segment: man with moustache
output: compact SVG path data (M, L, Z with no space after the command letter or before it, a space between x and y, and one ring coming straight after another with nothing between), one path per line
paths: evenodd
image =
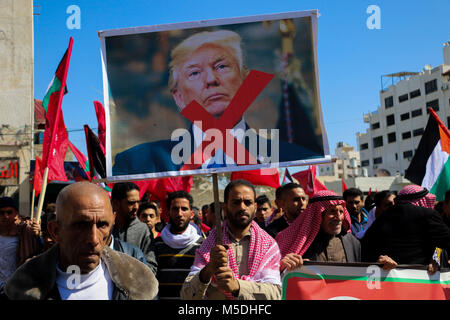
M100 186L86 182L79 182L67 186L59 193L56 203L56 220L49 223L49 231L56 242L54 246L44 253L32 259L18 269L6 285L5 290L6 295L9 299L20 300L151 300L157 295L158 283L150 269L141 262L123 253L115 251L107 245L114 222L114 216L108 195Z
M190 223L193 216L192 205L193 207L193 199L191 195L184 191L177 191L168 194L167 203L169 222L161 232L161 236L156 239L154 243L154 250L158 265L157 278L159 282L159 299L180 299L180 291L184 281L190 270L190 268L194 261L195 252L200 246L204 238L198 234L197 229Z
M294 223L277 235L276 239L279 245L282 256L283 257L280 264L280 272L286 269L290 270L303 266L303 260L307 260L323 262L329 262L348 263L361 261L361 247L358 239L348 232L350 230L351 220L343 199L334 192L326 190L317 192L310 200L307 208ZM378 262L384 264L383 268L388 269L393 268L397 265L393 260L386 256L380 256Z
M294 183L288 183L277 188L275 197L275 201L278 208L281 208L283 215L279 218L270 223L266 228L266 232L274 238L275 238L278 233L285 229L294 222L297 217L306 209L308 202L308 198L300 184Z
M115 183L112 190L112 203L114 212L116 216L113 231L114 237L131 244L141 249L145 256L148 264L154 274L156 274L157 266L156 260L151 245L151 240L152 238L148 226L137 218L137 213L140 201L139 187L132 182Z
M197 300L204 298L218 300L228 299L245 300L276 300L281 298L281 283L279 269L280 254L278 246L274 239L270 236L253 221L256 210L256 195L254 187L251 183L245 180L233 180L225 187L223 208L225 216L225 220L222 226L222 235L221 244L217 244L217 229L213 229L208 237L197 251L191 270L183 285L181 293L182 299Z

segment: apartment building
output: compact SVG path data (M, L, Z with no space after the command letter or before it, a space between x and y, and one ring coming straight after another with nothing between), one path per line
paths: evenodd
M404 174L416 150L427 123L429 107L433 108L446 125L450 126L450 40L443 45L444 64L434 67L426 65L421 72L400 72L382 76L382 88L380 92L380 107L375 111L364 115L364 120L369 126L365 133L356 133L362 169L367 169L369 176ZM383 79L392 82L387 88L383 88Z
M336 179L344 179L356 177L360 176L364 176L365 174L361 168L360 161L360 156L359 152L354 150L354 147L347 144L343 142L338 142L335 151L334 156L337 161L325 164L318 165L318 171L319 176L326 176L333 177Z

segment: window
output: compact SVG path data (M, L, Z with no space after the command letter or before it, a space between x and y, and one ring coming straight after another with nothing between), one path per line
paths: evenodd
M431 107L435 112L439 111L439 100L437 99L430 101L426 103L426 109L428 114L429 112L428 108Z
M395 159L397 162L398 158L398 153L395 153Z
M405 140L411 138L411 132L407 131L409 132L406 132L402 133L402 139Z
M34 133L34 144L43 144L44 134L44 132L36 132L38 133Z
M383 146L383 138L384 137L381 136L373 138L373 144L374 148L375 148Z
M416 89L418 90L411 91L410 94L410 99L416 98L417 97L421 95L421 93L420 89Z
M366 167L369 166L370 163L369 162L371 161L367 160L363 160L362 162L361 160L361 165L362 167Z
M360 145L360 150L364 150L368 149L368 143L364 143Z
M432 93L433 92L437 91L437 79L435 79L425 83L425 93L428 94Z
M406 120L410 118L410 116L409 112L405 113L404 113L400 115L401 121L402 121Z
M392 115L388 115L386 118L386 122L387 126L390 126L395 124L395 118L393 113Z
M447 117L447 128L449 128L450 126L450 117Z
M403 152L403 158L406 159L411 158L413 156L413 152L414 151L411 150Z
M424 133L424 129L422 128L420 128L413 131L413 136L418 136L423 134Z
M397 133L394 132L390 133L387 135L388 143L391 143L396 142L396 134Z
M380 128L380 123L379 122L371 124L371 129L374 130Z
M408 94L404 94L400 96L399 97L399 103L403 102L407 100L408 100Z
M374 164L381 164L382 162L382 157L378 157L380 158L374 158L373 161Z
M422 109L415 109L417 110L413 110L411 113L411 117L414 117L412 118L419 116L420 116L424 113L422 113Z
M388 108L393 107L393 96L392 96L385 98L385 108Z

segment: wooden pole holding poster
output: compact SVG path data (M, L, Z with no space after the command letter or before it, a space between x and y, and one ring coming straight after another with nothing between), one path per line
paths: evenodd
M35 191L34 187L33 187L31 203L31 207L30 218L33 219L34 217L34 211L35 195Z
M41 214L43 206L44 199L46 191L48 174L49 169L47 166L44 171L43 180L43 182L39 199L38 203L38 207L37 212L35 217L38 224L39 223L40 223Z
M215 244L221 245L222 243L222 224L220 206L219 196L218 183L217 173L213 173L212 175L213 179L213 185L215 213L216 224L215 225L217 237L217 243Z

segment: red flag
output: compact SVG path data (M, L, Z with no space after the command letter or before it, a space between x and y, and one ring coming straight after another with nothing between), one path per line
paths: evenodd
M343 192L348 189L345 182L343 178L342 179L342 192Z
M309 166L308 170L301 171L291 175L293 177L298 180L300 185L302 185L303 188L306 194L310 197L311 197L317 192L323 190L328 190L316 177L316 166Z
M368 197L371 193L371 188L369 188L368 195ZM343 191L345 191L344 188Z
M35 196L37 196L40 194L43 181L42 165L41 164L42 161L37 155L35 161L34 175L33 184L33 188L35 191Z
M91 178L89 168L89 162L86 156L80 151L69 141L69 146L79 163L81 167L85 173L88 179L91 180Z
M72 36L69 42L69 46L59 64L56 72L43 101L43 106L46 111L46 123L43 144L43 151L42 166L49 169L48 180L68 181L64 168L64 161L68 144L68 138L61 108L63 97L66 91L66 82L73 42Z
M231 176L231 180L243 179L248 181L255 185L260 185L269 186L275 188L280 187L280 180L279 173L277 168L265 168L267 169L262 169L246 171L240 171L232 172Z
M140 189L140 197L142 198L145 193L148 192L150 193L150 200L158 200L161 205L161 218L168 222L168 218L166 202L167 194L176 191L183 190L189 193L193 184L192 176L184 176L180 177L173 177L157 179L146 180L138 181L133 182L138 185Z
M91 180L97 178L97 179L102 178L106 178L106 165L105 150L101 144L100 140L92 131L88 125L84 125L86 140L86 145L88 154L89 162L89 169Z
M98 101L94 101L95 111L96 109L96 114L98 122L98 137L100 141L104 148L105 148L106 144L105 145L106 130L106 126L105 113L103 105Z

